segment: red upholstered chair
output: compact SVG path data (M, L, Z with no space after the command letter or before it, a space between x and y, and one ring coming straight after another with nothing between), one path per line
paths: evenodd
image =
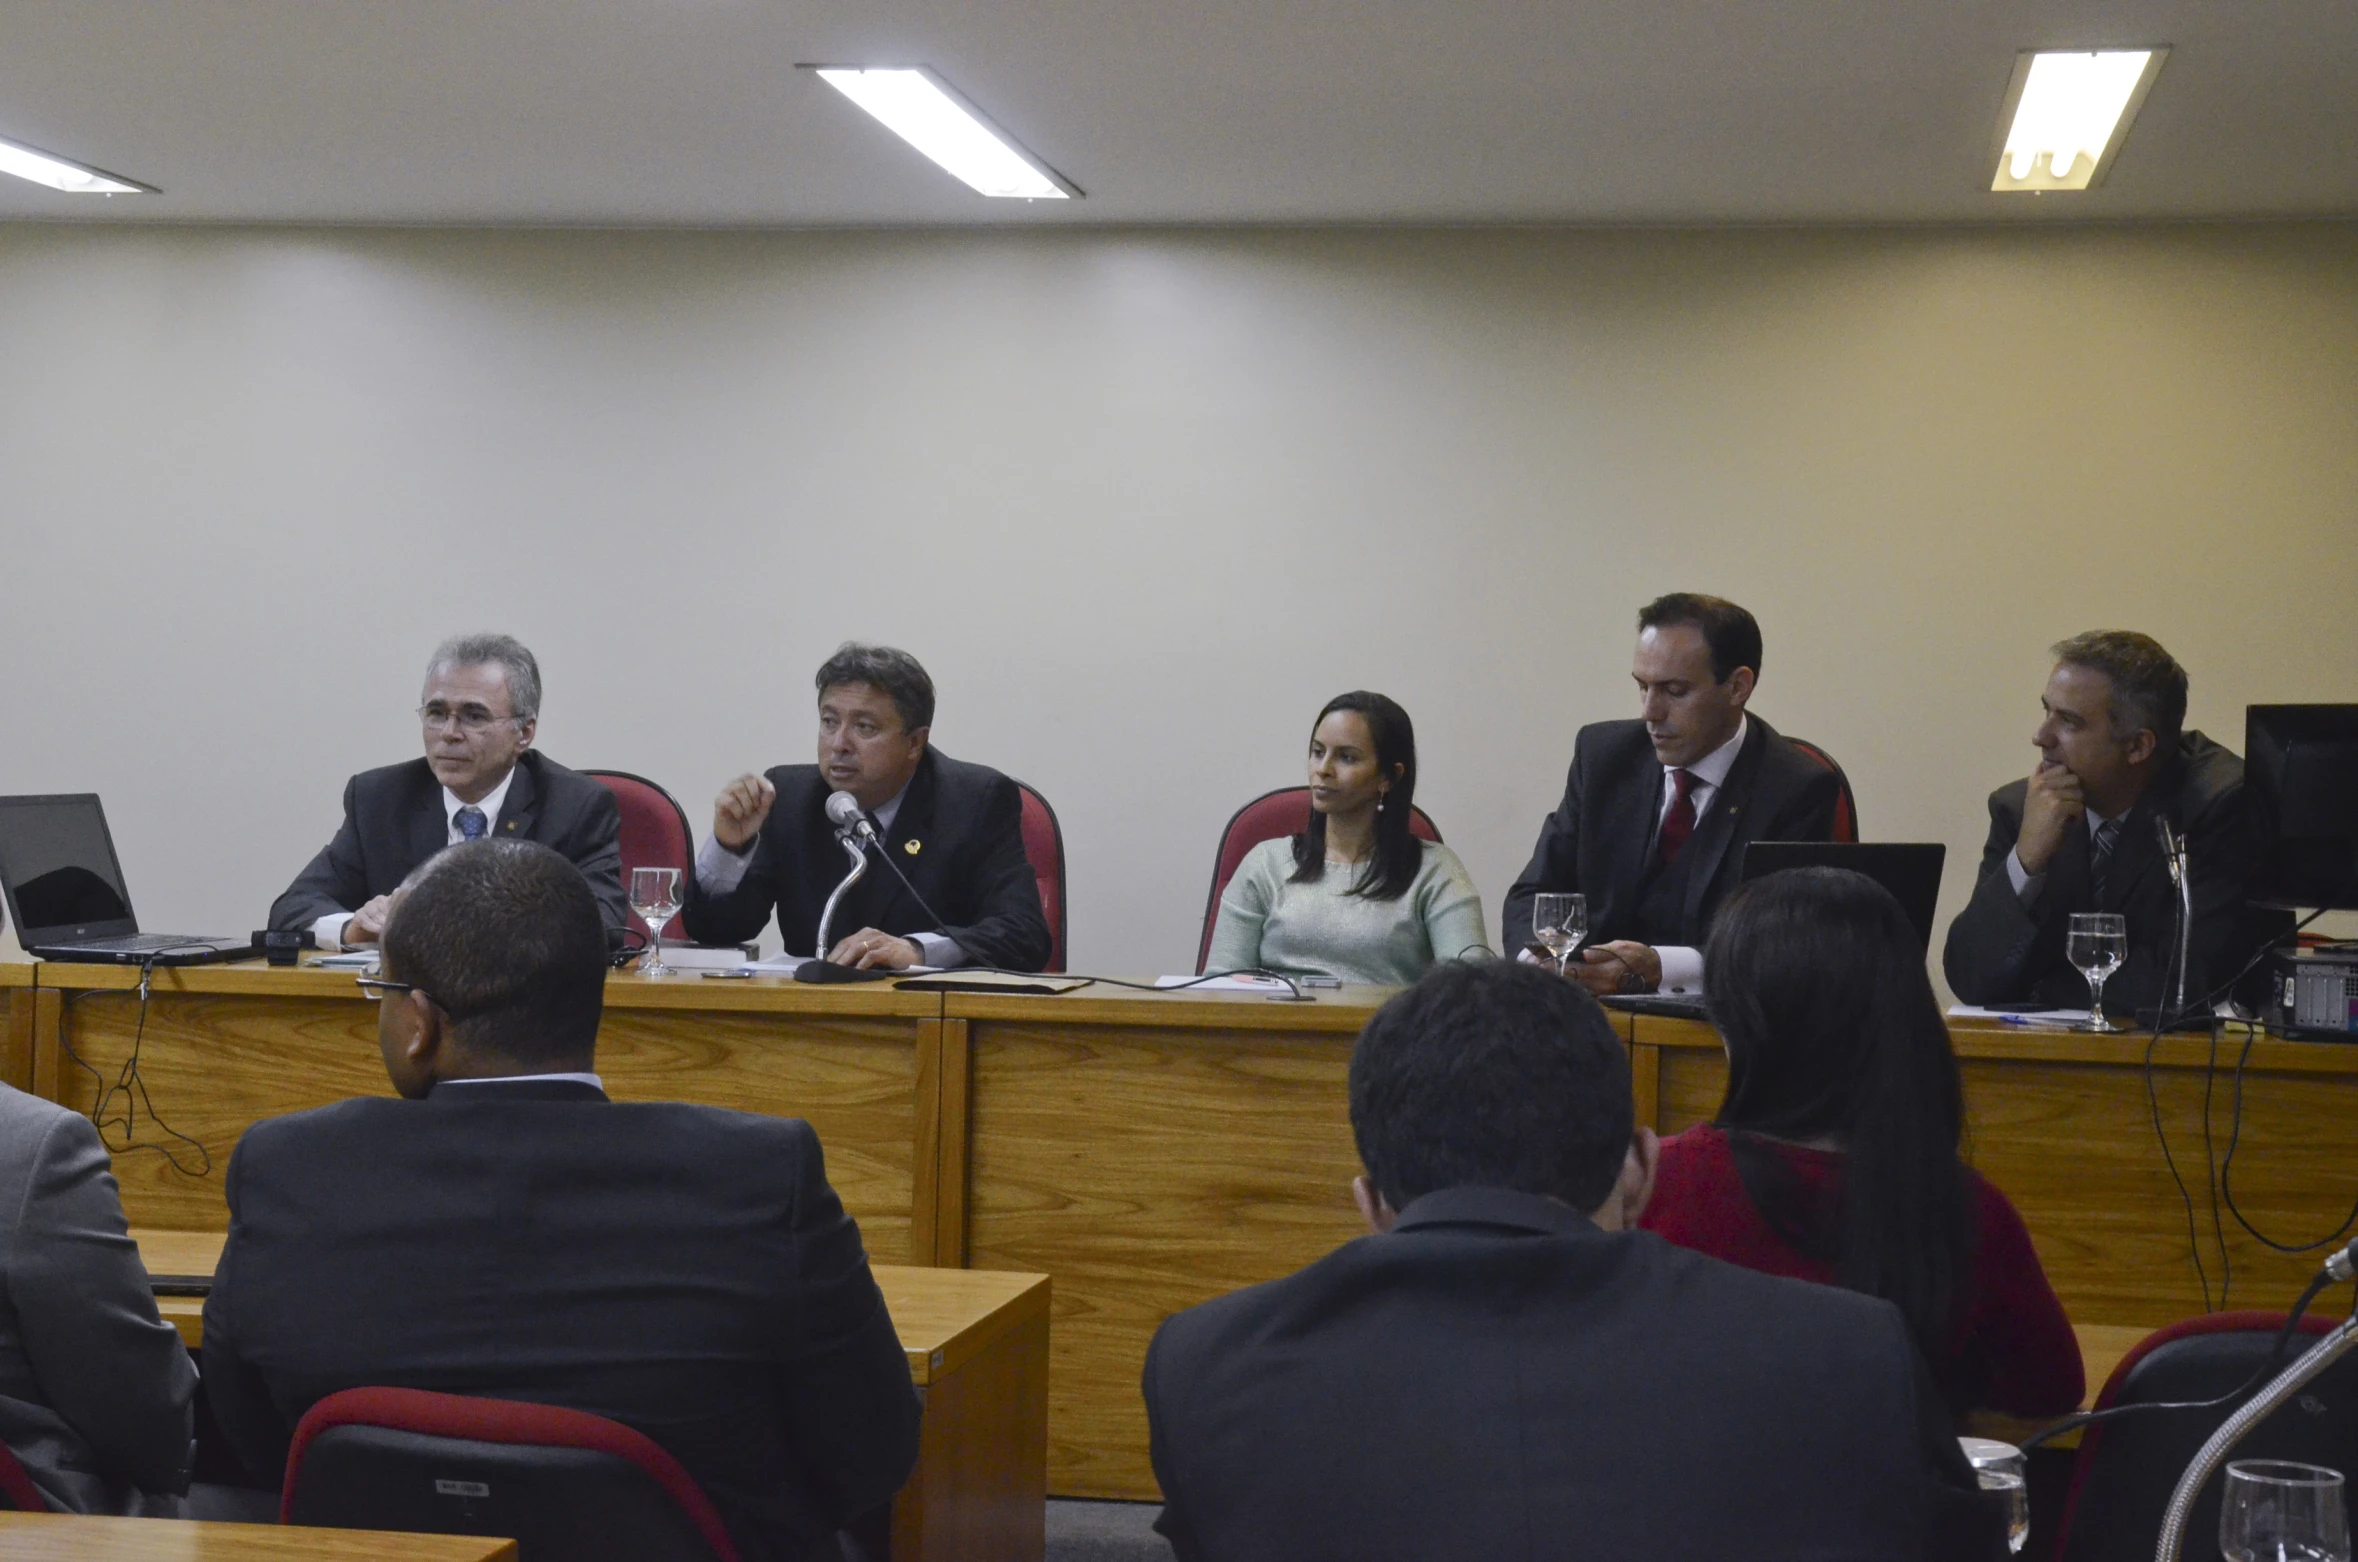
M291 1445L282 1490L281 1523L325 1527L507 1537L517 1540L520 1562L738 1562L738 1553L713 1505L674 1458L642 1433L605 1418L564 1408L395 1388L355 1388L323 1398L302 1418Z
M1846 774L1835 760L1820 747L1801 739L1789 739L1795 747L1833 771L1839 783L1840 793L1833 828L1832 841L1854 844L1859 839L1855 798Z
M1307 828L1311 816L1310 789L1304 785L1271 790L1243 806L1231 818L1222 832L1202 926L1197 968L1199 975L1205 970L1221 897L1245 855L1262 841L1295 835ZM1420 838L1440 843L1442 836L1422 807L1412 807L1411 832Z
M621 812L620 847L622 885L627 895L632 869L643 866L670 866L680 868L684 881L693 872L694 844L689 820L678 802L665 789L645 778L619 771L589 770L581 772L603 783L615 796ZM683 921L676 915L663 931L666 939L687 942ZM629 926L644 935L647 929L635 911L629 913Z
M1067 969L1065 864L1060 824L1051 805L1030 785L1017 781L1021 802L1021 826L1024 850L1037 881L1043 912L1053 942L1046 971L1060 974Z
M2155 1555L2162 1519L2177 1481L2202 1445L2235 1407L2160 1411L2092 1424L2084 1431L2074 1464L2055 1555L2063 1562L2143 1562ZM2147 1335L2117 1366L2095 1400L2095 1408L2207 1401L2229 1393L2249 1379L2262 1365L2284 1320L2283 1313L2243 1311L2197 1316ZM2358 1355L2338 1361L2239 1443L2235 1458L2299 1460L2348 1471L2358 1468ZM2217 1555L2203 1540L2218 1535L2221 1480L2215 1477L2192 1511L2188 1555ZM2334 1324L2333 1318L2306 1315L2285 1357L2288 1362Z
M0 1443L0 1509L25 1512L47 1512L49 1506L14 1454L4 1443Z

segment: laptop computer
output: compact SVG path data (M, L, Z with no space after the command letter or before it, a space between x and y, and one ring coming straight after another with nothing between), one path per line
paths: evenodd
M1917 932L1922 947L1929 951L1946 850L1945 844L1781 842L1761 841L1749 844L1740 869L1740 878L1747 882L1787 868L1832 867L1854 870L1876 881L1894 896Z
M0 797L0 889L24 950L40 958L69 962L172 965L206 963L253 954L252 937L140 933L97 794L59 794Z

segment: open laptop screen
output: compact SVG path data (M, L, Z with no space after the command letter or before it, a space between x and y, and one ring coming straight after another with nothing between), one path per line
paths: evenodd
M0 877L21 942L27 946L46 941L126 935L137 931L98 797L94 793L0 797Z

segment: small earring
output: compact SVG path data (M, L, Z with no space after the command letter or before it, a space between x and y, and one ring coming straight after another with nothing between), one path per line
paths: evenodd
M1384 804L1384 798L1380 794L1376 810L1379 815L1383 812Z

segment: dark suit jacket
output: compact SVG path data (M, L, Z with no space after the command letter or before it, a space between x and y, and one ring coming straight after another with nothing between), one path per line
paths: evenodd
M896 935L938 931L956 940L974 964L1026 971L1042 970L1052 949L1035 877L1022 850L1019 791L1009 777L983 766L957 761L928 746L885 837L885 851L945 922L940 928L872 851L867 873L839 906L829 936L835 940L868 926ZM767 771L778 797L753 846L754 856L739 886L724 896L693 889L685 905L685 924L691 937L702 943L733 943L755 938L775 908L784 949L799 956L814 953L818 921L828 896L850 867L824 811L832 789L814 765L789 765Z
M441 786L423 757L352 776L344 794L344 818L335 837L302 871L271 908L270 925L278 929L306 929L322 916L355 910L374 897L390 893L420 864L446 847L449 828ZM557 850L579 867L595 896L610 935L628 925L627 897L620 881L619 807L605 785L555 764L536 750L526 750L519 760L495 830L499 838L530 840Z
M359 1099L254 1125L237 1145L226 1179L231 1228L204 1315L204 1373L209 1402L226 1440L255 1483L277 1486L293 1428L315 1401L350 1386L399 1386L570 1406L633 1425L675 1455L713 1501L748 1561L834 1555L835 1528L892 1497L916 1460L919 1408L903 1354L851 1220L826 1182L818 1140L806 1122L683 1104L613 1104L587 1083L525 1079L439 1086L426 1100Z
M1943 970L1958 998L1970 1003L2038 1002L2060 1008L2087 1004L2088 982L2065 958L2067 917L2074 912L2115 911L2126 917L2129 947L2126 963L2105 983L2105 1007L2124 1014L2162 1001L2165 968L2173 958L2177 900L2156 835L2155 820L2164 817L2185 834L2193 889L2194 920L2186 988L2190 1004L2233 976L2280 924L2280 919L2248 910L2244 901L2258 846L2254 821L2244 793L2242 760L2197 731L2183 733L2178 754L2125 817L2113 851L2102 904L2094 895L2086 821L2069 823L2039 896L2027 907L2014 890L2005 863L2021 832L2028 779L2002 786L1989 797L1991 826L1973 896L1947 931Z
M0 1436L53 1506L70 1512L171 1514L175 1505L152 1500L187 1489L195 1373L175 1331L160 1319L138 1251L130 1238L107 1154L90 1121L63 1107L0 1084Z
M1607 1234L1563 1205L1528 1194L1465 1186L1414 1200L1390 1234L1356 1240L1298 1274L1221 1298L1166 1320L1148 1353L1144 1385L1166 1533L1182 1562L1362 1562L1646 1557L1833 1561L2005 1556L1999 1517L1984 1504L1896 1308L1865 1296L1737 1269L1640 1233Z
M1507 895L1502 915L1502 948L1511 954L1531 943L1532 897L1541 891L1578 892L1587 896L1590 943L1641 938L1636 919L1647 876L1654 866L1664 773L1640 720L1594 723L1579 732L1563 800L1543 825L1533 857ZM1787 741L1755 713L1736 761L1680 856L1687 861L1687 889L1676 936L1647 941L1699 947L1704 944L1719 905L1738 884L1743 847L1754 840L1829 841L1841 795L1838 774Z

